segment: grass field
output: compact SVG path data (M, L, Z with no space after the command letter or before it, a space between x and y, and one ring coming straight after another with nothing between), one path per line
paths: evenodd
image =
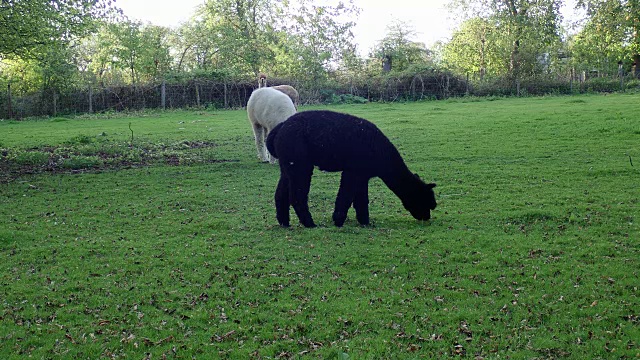
M427 181L436 182L439 205L427 223L414 220L378 178L370 182L371 227L359 227L352 211L343 229L330 225L340 175L315 171L309 206L320 228L304 229L293 213L291 229L277 227L272 196L280 173L277 167L257 162L250 126L243 111L198 112L188 111L0 122L0 358L126 358L130 359L291 358L355 359L446 358L630 359L640 357L640 120L640 94L511 99L463 99L421 103L338 106L329 108L363 117L375 122L399 149L409 167Z

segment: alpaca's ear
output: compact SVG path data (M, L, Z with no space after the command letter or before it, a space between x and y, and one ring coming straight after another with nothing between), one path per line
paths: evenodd
M434 183L431 183L427 184L427 187L431 188L435 188L436 186L436 184Z

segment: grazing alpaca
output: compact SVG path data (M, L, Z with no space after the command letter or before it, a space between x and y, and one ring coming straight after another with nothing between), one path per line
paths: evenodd
M261 161L275 163L275 159L270 157L265 146L265 141L268 134L275 126L284 121L290 116L296 113L295 107L289 97L283 93L275 89L266 87L254 90L249 99L247 105L247 113L253 129L258 157Z
M299 101L299 94L297 90L293 87L289 85L280 85L276 86L271 87L287 95L291 100L296 108ZM267 79L265 74L259 74L258 88L267 87Z
M301 223L306 227L315 227L314 223L308 207L308 196L314 165L321 170L333 172L342 171L342 175L333 215L334 224L339 227L344 224L349 207L353 204L358 222L363 225L369 225L368 196L368 181L373 177L379 177L400 199L404 207L418 220L430 220L430 211L437 207L433 189L437 184L426 184L415 174L409 170L398 151L385 135L371 122L354 116L328 111L306 111L295 114L272 130L267 139L267 147L272 156L279 159L281 174L275 195L276 215L279 225L289 227L289 206L293 207Z

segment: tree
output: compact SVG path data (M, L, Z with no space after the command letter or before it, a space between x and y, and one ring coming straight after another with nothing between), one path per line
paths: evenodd
M596 70L601 73L617 73L618 69L618 61L623 60L631 60L624 43L619 40L621 36L611 36L606 33L599 30L599 26L594 21L587 21L581 31L573 36L569 40L569 46L571 53L572 64L577 70L588 71Z
M218 50L216 54L224 65L234 68L239 73L250 72L257 76L265 59L273 57L269 47L269 34L276 20L273 14L278 10L270 0L208 0L199 10L206 32L200 36L207 36L215 40Z
M205 71L210 70L215 57L219 50L216 39L218 37L208 35L214 31L207 26L206 22L200 19L192 19L192 21L182 24L171 37L172 47L176 50L177 54L175 61L177 72L198 70Z
M535 1L521 0L453 0L451 4L461 10L468 18L479 17L491 21L504 39L508 39L510 44L508 59L508 74L513 80L533 71L538 67L536 63L540 57L549 51L549 47L559 40L560 18L559 8L562 0L539 0Z
M311 0L299 0L296 7L285 2L285 10L281 12L283 18L290 19L290 23L283 28L284 32L289 38L285 53L291 61L291 66L296 76L305 76L316 81L330 71L334 71L341 65L348 66L353 63L355 51L354 38L352 30L355 25L355 19L361 10L351 2L336 1L334 5L320 5Z
M116 23L109 24L105 38L111 46L107 53L107 58L111 55L112 62L115 67L126 71L130 78L131 83L136 84L142 80L152 79L168 71L171 65L171 58L169 50L168 39L169 29L152 25L145 25L136 21L124 21Z
M606 57L618 57L617 61L629 61L640 65L640 1L636 0L579 0L577 6L586 9L588 18L587 23L576 39L578 46L589 43L598 47Z
M441 56L443 65L448 68L462 74L477 74L482 80L487 73L494 74L503 74L507 72L506 62L501 61L504 55L501 50L505 47L504 40L501 39L500 33L492 22L486 19L478 18L473 18L462 23L459 29L454 32L450 41L443 46Z
M141 35L143 44L140 62L140 74L147 79L157 79L171 70L172 66L172 58L170 52L169 38L171 33L170 29L165 27L148 24L143 26Z
M84 36L96 30L98 21L117 12L111 5L112 1L108 0L60 0L56 1L42 0L1 0L0 5L0 52L0 57L9 57L14 56L24 58L34 57L39 50L47 49L54 43L68 44L72 39Z
M408 69L410 65L422 64L430 64L429 53L424 43L416 42L411 39L416 36L415 30L407 23L400 21L396 21L387 26L387 32L384 38L378 42L372 51L370 57L381 60L383 65L383 71L388 72L392 70L400 72Z
M3 61L1 75L12 82L12 89L15 94L29 94L38 91L50 91L58 93L62 92L74 86L80 78L80 71L74 62L73 51L68 47L57 44L52 44L47 47L39 49L38 54L38 58L32 58L22 59L16 58Z
M206 46L213 62L230 69L236 74L257 76L261 72L291 76L303 76L317 79L339 64L345 55L354 49L351 30L354 25L353 17L359 10L351 4L340 1L333 5L318 5L311 0L299 0L295 2L268 0L209 0L201 8L196 23L203 32L198 35L210 39ZM194 40L182 45L185 55L201 42Z
M111 30L111 25L104 23L97 32L85 38L75 47L75 51L80 70L85 70L88 77L97 79L103 88L109 83L117 82L113 78L120 78L119 70L116 62L115 53L118 41L115 34Z

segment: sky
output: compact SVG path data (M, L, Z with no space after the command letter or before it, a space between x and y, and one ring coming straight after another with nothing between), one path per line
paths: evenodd
M354 0L355 5L362 9L353 32L361 55L367 55L376 42L382 39L386 35L387 26L395 21L401 21L412 27L417 34L412 40L424 43L429 47L438 41L446 41L456 28L457 23L451 16L446 6L449 0ZM147 0L116 0L116 6L121 8L128 17L162 26L177 27L180 23L185 22L194 14L197 6L204 3L204 0L156 0L152 2ZM569 5L573 4L576 0L566 0ZM565 17L568 10L569 6L564 9Z
M403 21L413 27L416 37L412 40L422 42L429 46L439 40L445 40L455 28L449 18L448 12L445 5L449 0L354 0L355 5L361 8L354 30L354 36L360 52L364 55L380 40L385 36L387 25L397 20ZM157 25L176 27L181 23L185 22L194 14L196 7L204 2L204 0L156 0L152 2L145 0L117 0L116 4L128 17Z

